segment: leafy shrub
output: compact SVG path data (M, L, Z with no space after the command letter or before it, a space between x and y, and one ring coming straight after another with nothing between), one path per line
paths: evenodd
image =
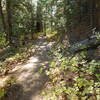
M48 100L48 98L52 100L68 100L66 99L75 100L85 100L93 98L91 99L95 100L99 100L100 96L99 97L100 87L100 61L97 61L93 60L90 62L88 62L85 60L84 59L87 55L86 51L85 53L83 52L80 54L75 55L72 59L69 60L69 57L66 57L60 53L55 51L53 51L55 56L55 58L53 62L51 62L50 67L48 71L46 71L46 73L49 77L50 78L50 82L47 85L47 87L45 91L43 91L43 94L46 94L47 100Z

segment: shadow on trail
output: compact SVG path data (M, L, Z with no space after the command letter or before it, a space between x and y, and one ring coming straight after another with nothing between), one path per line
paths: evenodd
M6 59L11 57L17 54L18 53L22 53L26 50L24 50L26 46L28 50L30 47L29 43L31 43L31 45L37 41L35 40L29 40L31 41L27 40L26 39L26 43L21 45L16 46L16 44L12 46L9 46L9 45L1 49L0 50L0 61L2 61L2 62L6 60Z
M3 49L5 50L0 51L0 61L4 61L5 59L15 55L15 54L20 50L15 48L9 47L5 48Z
M22 100L20 97L22 96L24 92L23 89L22 85L18 84L15 84L11 86L5 88L6 93L5 93L4 97L0 98L0 100Z

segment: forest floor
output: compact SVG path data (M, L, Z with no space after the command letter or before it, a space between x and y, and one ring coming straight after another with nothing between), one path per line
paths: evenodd
M47 38L39 37L36 42L34 47L36 48L32 48L31 56L28 58L24 64L15 65L14 67L15 68L11 70L10 74L9 74L4 77L0 78L0 86L2 86L6 84L6 80L8 80L12 78L16 79L16 83L11 86L10 87L7 91L7 95L2 99L1 97L1 100L46 100L41 96L41 92L45 87L46 83L49 79L47 75L46 77L45 70L48 69L49 65L49 64L53 58L50 53L50 50L54 44L54 42L49 42L45 39Z

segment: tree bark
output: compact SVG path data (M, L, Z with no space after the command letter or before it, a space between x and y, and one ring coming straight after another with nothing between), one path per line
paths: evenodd
M70 51L68 52L75 53L81 51L87 50L88 49L98 47L96 46L100 45L100 37L94 36L92 37L90 37L90 38L80 42L73 45L68 49Z
M42 15L42 7L40 3L40 0L37 4L37 17L36 21L37 19L36 24L36 31L38 32L42 32L43 30Z
M3 28L6 35L7 35L6 29L6 25L4 16L2 8L2 0L0 2L0 14L2 21Z
M11 45L11 43L12 39L11 41L12 29L12 23L11 18L12 20L11 9L11 1L9 0L6 1L6 5L7 17L7 34L8 32L7 37L9 42Z

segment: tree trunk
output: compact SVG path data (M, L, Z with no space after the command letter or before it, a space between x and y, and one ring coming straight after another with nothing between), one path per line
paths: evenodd
M43 30L42 15L42 7L40 3L40 0L37 4L37 13L36 26L36 31L38 32L42 32Z
M0 2L0 14L2 21L3 28L6 35L7 35L7 32L5 20L2 8L2 0Z
M11 1L7 0L6 2L6 6L7 16L7 31L8 35L7 33L7 38L10 44L12 44L11 36L12 34L12 23L11 18L12 20L11 9Z
M90 38L80 42L73 45L69 48L69 52L74 53L85 50L92 48L94 48L98 46L99 44L100 46L100 37L94 36L92 37L90 37Z
M95 2L96 7L95 18L95 19L97 23L97 25L96 26L98 31L100 31L100 0L96 0L96 4Z

